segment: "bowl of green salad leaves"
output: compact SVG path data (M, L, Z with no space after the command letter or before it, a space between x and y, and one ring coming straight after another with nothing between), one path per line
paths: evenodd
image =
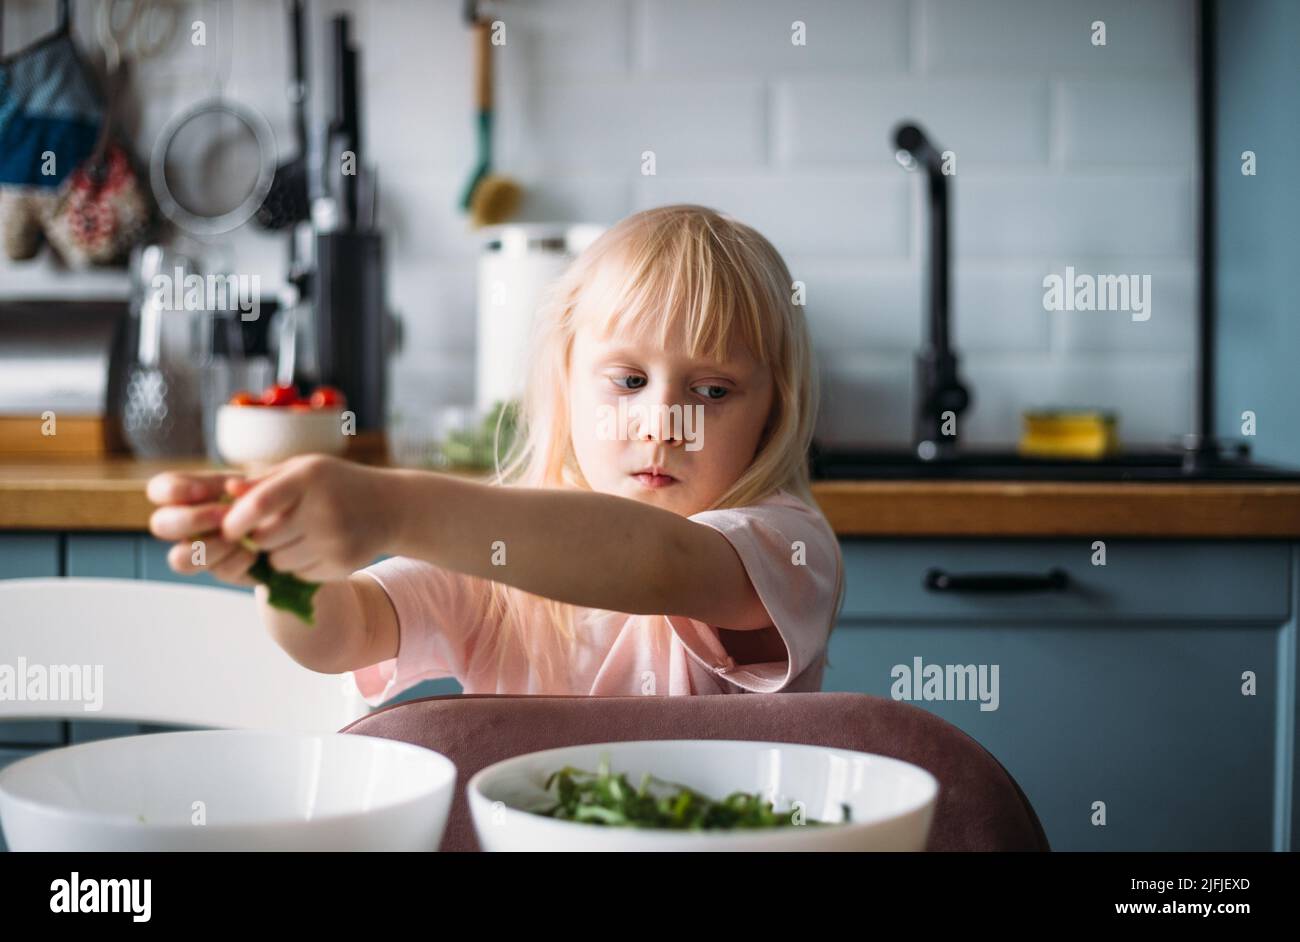
M477 772L466 785L470 808L480 845L487 851L916 851L924 849L939 789L937 780L923 768L886 756L805 744L720 740L655 740L586 744L535 752L500 761Z

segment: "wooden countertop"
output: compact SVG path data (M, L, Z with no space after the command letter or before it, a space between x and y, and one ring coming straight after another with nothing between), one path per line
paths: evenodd
M898 536L1123 537L1300 538L1300 483L1161 483L969 482L919 481L838 481L814 483L814 496L839 536ZM0 461L0 530L68 530L145 531L152 506L144 496L145 482L153 475L165 469L212 469L218 466L202 461L139 461L122 458L33 462Z

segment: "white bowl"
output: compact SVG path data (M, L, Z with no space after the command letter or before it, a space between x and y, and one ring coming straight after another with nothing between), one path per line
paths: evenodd
M897 759L855 751L800 744L721 740L663 740L587 744L532 753L495 763L472 776L466 790L480 846L489 851L866 851L923 851L938 792L938 782L928 771ZM800 800L808 820L840 822L842 802L850 805L851 823L729 831L691 832L606 826L549 818L525 809L552 806L555 799L543 789L549 774L568 765L595 773L602 757L608 757L611 773L626 773L629 784L638 788L643 772L690 787L718 801L734 791L761 792L781 813Z
M0 772L0 820L9 848L20 851L270 850L438 850L450 807L456 776L455 766L446 756L411 744L352 734L314 734L249 730L205 730L132 736L55 749L16 762Z
M280 406L239 406L227 404L219 407L216 415L215 436L217 449L223 460L233 465L270 465L297 455L311 453L340 454L345 450L346 440L342 427L342 410L334 408L302 409Z

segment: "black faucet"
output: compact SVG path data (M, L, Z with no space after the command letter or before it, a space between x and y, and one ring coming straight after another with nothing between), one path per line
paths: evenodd
M916 391L918 396L914 427L914 445L917 455L924 460L951 457L955 454L958 434L958 416L971 404L972 396L957 374L957 357L951 348L949 332L949 222L947 176L944 172L942 155L917 125L901 124L894 131L897 158L905 169L914 170L921 165L926 169L929 217L928 288L928 333L915 360Z

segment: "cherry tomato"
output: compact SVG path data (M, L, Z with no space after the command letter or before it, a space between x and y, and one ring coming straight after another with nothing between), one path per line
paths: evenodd
M231 398L229 404L233 405L242 406L261 405L260 399L247 390L242 390L235 393Z
M319 386L310 396L310 406L317 409L341 406L344 402L344 395L337 389L330 386Z
M295 388L291 385L274 385L266 389L262 395L262 404L269 406L288 406L300 401Z
M312 407L308 403L302 402L296 402L289 405L288 407L290 411L299 412L310 412Z

